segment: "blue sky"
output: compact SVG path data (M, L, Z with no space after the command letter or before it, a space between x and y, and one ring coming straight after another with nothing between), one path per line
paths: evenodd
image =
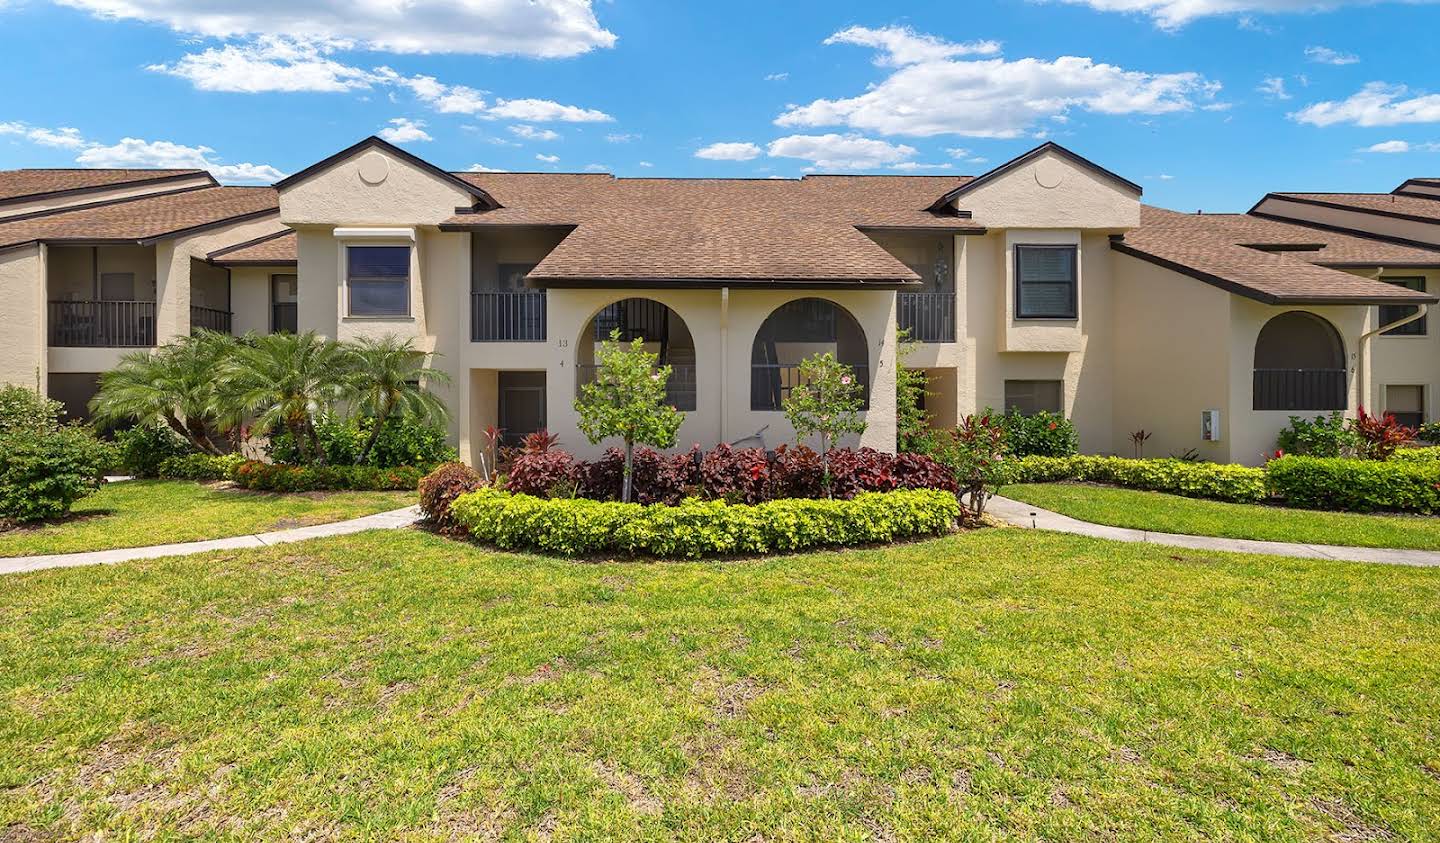
M267 182L377 132L446 169L571 171L602 169L619 175L793 177L810 171L977 174L1041 142L1055 140L1143 185L1149 202L1179 209L1244 210L1266 190L1389 190L1408 176L1440 176L1440 4L1290 0L1073 0L948 3L756 2L693 3L656 0L413 0L403 4L276 0L0 0L0 166L211 166L226 182Z

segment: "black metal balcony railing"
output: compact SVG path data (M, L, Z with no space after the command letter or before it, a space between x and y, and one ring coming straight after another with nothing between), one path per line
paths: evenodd
M230 334L232 325L232 315L231 311L192 305L190 310L191 316L191 333L202 329L225 334Z
M1253 409L1289 411L1302 410L1344 410L1347 406L1346 369L1255 369L1253 375Z
M156 345L155 301L49 301L48 306L48 345L56 347L147 347Z
M271 333L298 333L298 307L296 303L282 303L272 303L271 326Z
M952 293L900 293L898 297L898 315L899 327L908 332L909 339L921 342L954 342L956 334L956 295Z
M671 364L672 374L666 385L666 401L677 410L691 412L696 409L696 366L687 364ZM592 364L576 365L577 379L576 391L578 396L582 385L594 381L598 367Z
M546 341L547 298L544 290L520 291L471 292L471 312L472 342Z
M756 411L767 411L780 410L793 389L802 383L799 364L784 363L780 364L751 364L751 410ZM863 408L868 409L869 388L868 377L868 365L850 365L861 386L864 399Z
M593 326L594 341L598 343L610 339L612 332L619 329L621 341L628 342L637 338L650 342L661 342L668 337L668 321L670 310L666 305L650 299L632 298L609 304L594 317Z

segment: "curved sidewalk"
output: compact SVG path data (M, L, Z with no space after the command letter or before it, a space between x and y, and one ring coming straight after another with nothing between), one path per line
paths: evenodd
M1125 542L1139 542L1196 549L1264 554L1302 558L1324 559L1430 567L1440 566L1440 551L1339 546L1212 537L1146 531L1097 524L1080 520L997 495L987 504L987 513L1014 526L1055 531Z
M404 508L337 522L263 533L192 542L40 556L0 557L0 575L53 568L116 563L135 560L203 553L209 551L253 548L379 529L396 529L410 526L420 519L418 506Z

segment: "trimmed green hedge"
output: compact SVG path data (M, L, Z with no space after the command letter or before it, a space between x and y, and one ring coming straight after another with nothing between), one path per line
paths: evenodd
M416 490L424 472L418 468L407 466L380 469L370 466L339 465L333 466L302 466L246 461L235 468L230 478L242 487L259 491L292 492L335 490L365 491Z
M1196 462L1174 459L1135 459L1080 455L1067 457L1030 456L1007 461L1004 473L1004 483L1037 483L1064 480L1080 480L1195 497L1235 502L1253 502L1262 500L1267 496L1266 469L1236 465Z
M567 556L611 554L698 558L702 556L788 552L814 547L887 542L906 537L943 534L954 528L961 511L954 493L923 489L862 494L850 500L781 499L753 505L732 505L720 501L689 498L676 505L646 505L576 499L546 499L485 488L459 496L451 506L452 517L478 540L507 549L527 549Z
M1418 448L1400 448L1389 458L1388 462L1415 462L1424 463L1440 461L1440 447L1422 447Z
M235 471L246 462L245 458L237 454L217 456L206 454L190 454L182 457L172 457L165 459L159 464L158 476L162 479L202 481L215 481L232 479Z
M1440 510L1440 460L1399 460L1383 461L1295 456L1286 456L1268 463L1267 470L1271 488L1293 507L1361 512L1392 511L1432 514Z

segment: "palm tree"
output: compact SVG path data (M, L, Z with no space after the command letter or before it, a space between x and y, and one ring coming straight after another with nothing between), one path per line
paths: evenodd
M373 425L356 463L363 463L367 460L386 422L392 417L427 423L443 423L449 414L442 401L425 388L423 384L448 384L451 380L447 372L426 366L433 356L415 350L410 340L388 335L378 339L362 338L349 347L349 398L354 401L354 409L373 418Z
M222 433L234 425L235 416L225 411L216 389L218 369L236 347L234 337L209 331L203 331L154 350L127 354L116 368L101 374L98 392L89 404L93 420L103 425L125 422L163 423L202 452L216 454L222 453L211 437L212 432Z
M282 427L292 435L302 460L320 462L325 457L313 421L344 396L348 367L347 351L343 345L310 331L300 334L281 333L255 338L252 343L238 346L221 370L219 392L227 397L227 405L234 414L253 416L252 431L261 435Z

